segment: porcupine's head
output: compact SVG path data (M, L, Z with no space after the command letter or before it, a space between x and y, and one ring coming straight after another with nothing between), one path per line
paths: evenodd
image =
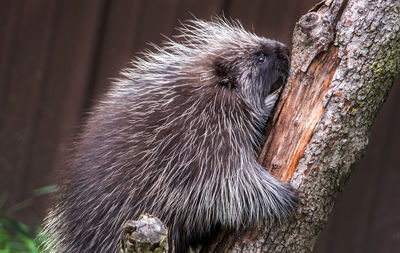
M211 30L215 29L219 30L217 34L212 35L215 42L211 42L215 47L213 51L210 64L214 68L215 78L215 83L222 89L226 89L243 98L255 108L262 109L267 96L281 87L286 81L289 69L289 52L286 46L280 42L257 36L244 30L241 26L234 23L231 27L224 27L224 23L218 23Z
M285 45L277 41L258 36L253 33L246 31L238 21L229 21L224 18L215 18L209 22L197 19L183 24L179 30L181 35L175 36L176 40L168 40L162 47L154 46L157 52L149 51L145 53L145 58L139 59L134 63L136 71L136 77L128 73L129 78L141 78L143 74L150 74L152 78L160 73L157 69L163 69L163 79L189 82L202 86L198 89L210 89L216 91L221 91L224 95L233 96L239 99L243 99L255 109L263 109L267 96L282 86L286 81L289 70L289 50Z
M206 84L210 85L217 89L222 89L244 99L255 108L262 109L267 96L275 91L285 83L289 72L289 50L285 45L277 41L258 36L245 30L239 22L232 21L228 21L222 18L218 18L210 22L206 22L198 20L183 26L181 38L185 40L183 44L197 51L193 56L198 59L193 60L192 66L194 69L198 66L199 70L192 73L200 73L200 80L204 80Z

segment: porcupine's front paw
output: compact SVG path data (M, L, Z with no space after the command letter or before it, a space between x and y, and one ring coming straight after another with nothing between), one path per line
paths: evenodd
M275 178L273 178L270 174L270 178L272 178L268 195L266 195L270 206L270 212L272 215L271 219L280 222L289 219L293 217L297 206L298 206L300 199L299 191L293 187L290 183L281 181Z
M286 189L286 191L288 202L289 214L292 215L295 211L296 207L299 205L301 197L300 196L300 191L292 186L290 183L286 182L283 183L283 184Z
M281 222L287 220L291 220L295 217L295 213L296 209L299 204L301 198L300 197L300 192L289 183L287 182L281 182L282 189L279 195L280 200L276 211L275 214L278 222Z

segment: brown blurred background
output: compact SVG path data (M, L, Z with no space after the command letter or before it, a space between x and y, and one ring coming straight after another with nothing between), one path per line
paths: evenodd
M277 1L247 0L135 0L0 0L0 193L8 193L6 204L1 208L6 208L31 196L34 189L59 182L53 174L59 160L63 158L68 141L76 134L79 124L98 96L106 91L110 84L110 78L118 77L118 73L137 52L147 47L146 42L158 43L163 40L162 34L170 36L179 22L188 19L193 15L199 18L209 19L212 15L224 13L225 16L239 19L247 29L253 30L258 34L290 44L292 31L295 23L318 0L281 0ZM380 113L372 132L369 146L365 156L351 177L317 243L314 252L400 252L400 153L397 147L400 142L400 88L395 85L389 98ZM33 204L13 215L29 225L39 224L49 203L47 196L33 200Z

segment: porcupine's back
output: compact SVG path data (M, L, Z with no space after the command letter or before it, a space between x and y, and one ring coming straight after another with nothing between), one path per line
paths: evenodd
M241 93L231 91L238 82L248 85L260 78L257 71L247 69L251 64L243 62L254 47L274 42L246 32L239 26L218 20L213 22L194 21L183 28L182 43L169 42L162 48L158 48L153 52L147 52L144 58L134 60L132 68L124 70L124 78L115 82L111 90L94 109L65 169L68 177L61 189L58 204L47 217L46 234L50 236L49 246L54 248L55 252L117 252L121 226L128 219L136 219L141 213L150 213L160 218L167 226L178 252L185 252L187 246L207 235L212 230L218 228L231 228L236 229L256 220L268 220L280 213L290 212L291 199L275 199L280 190L289 196L291 191L280 184L256 164L255 157L261 138L261 134L270 109L264 106L265 97L251 97L260 87L249 87ZM288 206L287 210L278 210L284 205Z

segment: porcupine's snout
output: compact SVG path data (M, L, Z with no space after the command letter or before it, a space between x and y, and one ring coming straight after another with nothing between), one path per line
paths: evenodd
M276 59L276 64L278 75L278 77L276 81L272 85L270 93L274 92L285 84L289 75L290 63L290 51L288 47L284 44L279 42L277 42Z

